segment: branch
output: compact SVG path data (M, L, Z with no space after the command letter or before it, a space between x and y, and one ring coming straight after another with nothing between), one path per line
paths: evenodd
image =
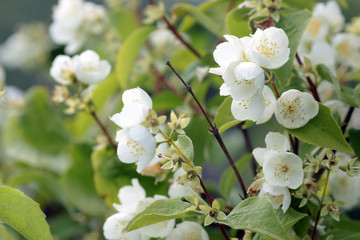
M240 185L245 198L247 198L247 192L243 181L238 170L235 165L223 141L215 124L211 122L208 116L204 110L202 106L193 92L191 87L185 82L172 66L170 62L168 60L166 63L169 67L176 75L183 84L188 92L189 92L197 104L200 108L202 112L210 126L210 131L214 136L218 142L223 151L227 158L233 170L234 171Z
M165 23L166 24L168 29L175 35L177 39L193 53L197 58L201 59L202 57L188 42L181 36L177 30L170 22L166 17L167 16L163 16L162 19ZM155 1L153 0L148 0L148 2L152 5L156 5Z

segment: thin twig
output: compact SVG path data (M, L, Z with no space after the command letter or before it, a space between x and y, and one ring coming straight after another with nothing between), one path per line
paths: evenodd
M188 92L189 92L202 111L202 112L210 126L210 131L216 139L226 156L233 170L234 171L240 185L245 198L247 198L247 191L244 183L237 168L236 168L235 164L230 155L220 135L215 123L212 123L204 110L202 106L193 92L191 87L185 82L173 67L169 61L165 62L169 67L176 75L183 84Z
M320 98L319 96L315 85L309 76L307 76L306 79L309 85L309 89L313 96L316 101L321 102ZM296 55L296 59L300 66L303 66L304 65L299 56L297 52Z
M193 53L197 58L201 59L202 57L199 52L194 49L195 48L191 46L180 34L177 30L170 22L166 17L167 16L163 16L162 19L165 23L166 24L168 29L175 35L177 39ZM155 1L153 0L148 0L148 2L152 5L156 5Z
M345 133L346 129L351 118L354 111L354 107L352 106L351 106L348 111L346 116L344 120L344 124L341 128L343 134Z
M328 183L329 176L330 172L329 168L327 171L326 180L323 193L322 196L319 208L319 210L318 210L315 222L314 227L312 234L311 240L315 240L316 235L316 231L317 227L320 217L321 210L323 206L324 197L325 197L326 190Z
M113 141L109 133L106 128L102 123L98 117L94 110L89 110L90 115L92 116L98 125L99 126L106 137L110 145L114 150L116 153L117 151L117 147L115 143Z

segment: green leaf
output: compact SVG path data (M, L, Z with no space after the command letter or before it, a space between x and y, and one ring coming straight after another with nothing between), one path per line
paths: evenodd
M335 229L337 230L332 230L328 232L327 231L327 236L333 235L334 239L333 237L334 240L338 239L345 240L359 240L360 238L360 233L358 232L353 232L345 231L341 229Z
M341 6L343 8L348 9L349 7L348 2L347 4L347 0L336 0Z
M137 26L137 22L135 14L134 15L131 11L124 9L123 10L111 11L110 12L110 21L112 22L112 26L116 26L116 28L122 38L126 39L134 30Z
M117 78L121 88L123 90L127 89L128 85L129 78L138 54L149 34L157 28L151 27L146 26L138 29L136 31L132 32L130 36L125 40L120 49L117 55L117 60L115 69Z
M72 204L77 208L84 212L95 216L104 214L107 209L104 204L102 198L97 194L95 189L93 175L94 175L90 160L92 150L90 146L86 144L74 144L70 151L70 157L72 160L72 166L68 170L63 176L62 181L64 187L64 191L67 197Z
M280 240L288 239L287 235L281 223L277 217L275 212L270 202L265 198L257 198L251 197L246 199L239 204L228 214L226 219L222 221L216 221L229 226L234 229L239 229L248 230L257 233L263 234L270 237L275 239Z
M360 106L360 84L357 84L353 91L354 98L356 103L359 108Z
M189 4L184 3L175 5L172 10L175 15L179 16L188 15L192 16L192 17L209 31L219 37L222 37L224 33L222 29L218 25L218 24L200 10L194 6L190 4Z
M45 219L45 216L41 210L38 204L18 190L8 187L4 186L0 186L0 220L4 222L13 228L21 234L26 238L30 240L42 240L53 239L50 232L49 227Z
M290 56L288 62L278 69L274 70L279 81L281 86L286 85L290 77L296 52L303 34L312 16L311 12L307 10L301 10L296 12L283 16L277 24L276 22L276 27L283 29L287 35L289 39Z
M157 200L150 205L143 211L135 216L128 224L124 231L131 231L145 226L164 221L177 218L183 218L197 216L203 214L187 209L193 205L186 202L183 202L179 196L178 198L166 199ZM193 197L189 196L185 196L185 199L189 201L193 201Z
M350 129L349 131L349 135L350 143L352 146L358 158L360 158L360 130L354 129Z
M302 0L300 1L283 1L282 5L288 7L303 9L306 8L310 10L312 10L313 6L317 3L313 0Z
M12 239L8 232L7 233L7 229L5 228L6 227L0 224L0 239L5 240L12 240Z
M318 73L323 80L326 80L333 84L335 92L338 98L342 101L348 104L348 105L357 107L357 105L355 101L354 102L354 97L351 95L354 93L346 91L346 89L340 85L336 77L332 74L330 70L327 66L323 64L320 64L316 66L316 69Z
M227 14L226 19L226 23L227 33L235 36L240 37L248 36L251 32L250 28L248 23L249 21L246 15L249 11L249 9L247 8L242 8L240 9L236 8Z
M214 120L216 125L219 130L219 133L223 133L224 132L230 128L240 123L241 121L235 119L232 114L231 111L231 107L232 99L230 96L226 98L225 99L221 104L218 109L215 116L215 120Z
M228 168L222 175L220 182L220 186L219 186L221 194L226 198L229 198L232 189L237 180L234 172L232 168L233 167L228 167ZM247 154L235 163L236 168L238 169L240 173L243 171L248 164L252 158L252 154Z
M184 135L178 135L177 140L175 143L179 148L191 162L193 162L194 154L194 149L192 141L188 136Z
M183 99L173 93L173 92L165 90L165 91L155 95L152 99L153 103L153 109L158 110L156 111L161 111L174 109L179 106L183 104Z
M48 91L44 88L38 87L30 90L29 93L24 111L19 117L18 126L23 139L30 145L38 149L47 153L57 153L67 145L69 141L69 137L61 119L54 110L53 106L50 104L51 102Z
M277 209L276 213L285 230L287 230L289 229L299 221L305 217L308 216L307 214L298 212L291 208L289 208L284 214L283 211L280 207L279 209Z
M350 146L345 139L343 135L341 130L333 117L329 108L319 103L319 112L317 116L309 121L305 126L295 129L287 129L288 132L303 141L314 145L335 150L337 150L351 154L353 154L353 151Z

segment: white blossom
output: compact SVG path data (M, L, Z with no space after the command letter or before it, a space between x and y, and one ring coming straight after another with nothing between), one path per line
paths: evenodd
M309 93L301 92L295 89L291 89L283 93L276 103L275 116L278 122L285 127L290 129L297 128L301 127L308 123L309 120L313 118L317 115L319 110L319 106L315 99Z
M95 52L91 50L87 50L81 54L73 57L74 71L76 76L78 80L86 84L94 84L99 82L108 76L109 72L110 74L111 67L108 61L104 60L100 60L99 55Z
M282 66L288 61L290 52L288 36L286 34L281 28L271 27L264 30L257 29L255 33L251 39L249 49L246 50L246 55L249 60L257 64L262 67L270 69L276 69Z
M177 227L176 228L172 230L168 236L167 236L166 240L209 240L209 237L207 233L203 227L198 223L190 221L185 221L175 226Z
M272 204L274 209L276 209L280 207L280 205L282 205L282 209L284 213L286 212L290 205L291 201L291 196L288 187L271 186L266 181L263 185L262 189L260 190L259 197L263 197L263 196L268 198Z
M265 138L266 148L255 148L252 153L253 153L254 157L261 167L262 166L263 166L265 159L266 154L271 150L279 152L286 152L290 150L290 143L287 137L284 135L277 132L269 132L266 136Z
M69 56L63 55L58 55L54 60L50 69L50 74L53 79L59 83L65 85L71 84L73 80L74 76L73 61Z
M264 100L265 105L265 109L263 113L260 117L256 122L256 124L261 124L266 122L271 118L274 113L276 105L276 99L273 92L272 91L269 87L265 85L262 91L262 95Z
M261 67L254 63L250 62L244 62L240 63L236 62L232 62L224 71L223 77L225 84L228 88L230 90L230 94L233 99L237 101L247 99L253 96L257 91L261 92L264 86L265 76L264 72Z
M116 140L118 143L117 154L121 162L128 163L137 163L137 172L141 172L149 163L154 157L156 148L156 142L154 137L147 128L141 125L136 125L129 128L125 128L117 132L116 136Z
M187 174L186 173L182 167L179 167L175 172L173 176L174 181L169 187L168 194L170 197L171 198L179 197L188 195L192 195L193 193L198 194L199 190L196 185L193 181L182 184L178 183L178 181L179 177L185 174Z
M122 98L124 105L120 113L114 114L110 119L117 125L122 128L130 127L142 123L148 115L151 108L152 110L152 101L149 95L145 91L138 87L136 88L127 90L123 93Z
M265 103L262 95L259 90L253 95L253 96L248 99L241 100L239 101L233 100L231 106L231 111L235 119L242 121L247 120L257 121L262 115L265 109Z
M333 46L336 51L337 56L336 58L337 62L341 64L342 65L346 65L350 66L354 68L359 68L360 62L360 39L357 35L349 33L340 33L336 35L335 35L332 41Z
M269 150L266 154L264 158L263 169L264 176L267 183L272 186L287 187L294 189L298 188L302 183L304 174L302 166L302 160L296 155L292 153L288 152L278 152L273 150Z
M108 240L142 240L142 237L140 232L138 229L130 232L123 232L123 231L129 222L132 218L133 217L124 213L117 213L107 218L103 226L104 237Z
M335 76L336 74L335 67L335 63L336 53L334 49L331 45L324 41L314 41L312 45L311 44L311 49L309 53L303 55L309 58L311 62L311 64L315 66L319 64L325 64L331 71Z
M115 209L119 212L128 214L134 216L137 212L139 208L139 202L140 202L146 198L146 193L145 191L139 183L138 179L135 178L131 180L132 184L133 185L128 185L121 188L120 189L118 194L118 198L119 198L121 204L118 204L114 203L113 205Z
M106 12L105 8L101 5L95 4L91 2L84 2L84 20L83 18L84 29L87 33L98 34L102 33L104 29L106 20Z

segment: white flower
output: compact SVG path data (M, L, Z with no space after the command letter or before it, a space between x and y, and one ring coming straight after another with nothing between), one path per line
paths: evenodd
M74 76L73 63L72 59L68 56L64 55L58 55L54 60L50 69L50 74L53 79L59 83L65 85L71 84L73 80Z
M176 226L176 228L172 230L168 236L167 236L166 240L209 240L209 237L207 233L203 227L198 223L190 221L184 221Z
M319 64L325 64L331 71L334 75L336 75L335 66L335 55L336 53L334 49L331 45L324 41L316 41L312 44L310 52L308 54L304 54L304 56L308 57L313 65L315 66Z
M280 67L286 63L289 59L290 49L288 48L289 42L288 38L286 34L282 29L274 27L270 27L262 31L261 29L257 29L250 41L250 47L246 50L246 54L249 60L256 63L262 67L270 69L276 69Z
M302 166L302 160L296 155L292 153L286 152L280 152L269 150L264 157L263 170L264 175L265 179L268 184L273 186L288 187L292 189L298 188L302 183L304 174Z
M339 63L343 65L347 65L351 66L355 68L359 68L360 62L360 39L357 35L349 33L340 33L336 35L335 35L332 41L332 44L335 49L337 54L337 58L336 59Z
M95 52L91 50L87 50L79 55L73 56L74 70L75 74L78 80L86 84L94 84L99 82L108 76L109 72L110 74L111 67L108 61L104 60L100 60L99 55Z
M250 62L243 62L241 63L237 62L233 62L226 68L224 72L223 77L225 84L228 88L230 90L230 94L233 99L237 101L247 99L253 96L258 91L262 92L264 86L265 76L264 72L261 67L254 63Z
M263 197L264 196L268 198L272 204L274 209L276 209L280 207L280 205L282 205L282 209L284 213L286 212L290 205L291 201L291 196L289 191L287 187L271 186L266 181L263 185L262 189L260 190L259 197Z
M265 103L262 95L258 90L253 96L248 99L241 100L239 101L233 100L231 106L231 111L235 119L242 121L247 120L257 121L262 115L265 109Z
M186 173L182 167L180 167L180 168L176 170L173 176L174 181L169 187L168 194L170 197L171 198L179 197L188 195L192 195L193 193L198 194L199 190L194 182L187 182L184 184L179 184L177 180L180 179L178 178Z
M215 74L219 75L223 75L223 74L225 70L231 63L236 62L241 62L246 60L245 50L248 48L251 37L236 38L238 37L231 35L224 35L225 39L229 42L224 42L219 44L214 51L213 55L214 57L215 62L221 67L217 68L210 68L209 72Z
M121 213L125 213L130 215L135 216L138 210L139 206L139 202L145 199L146 197L146 193L145 191L139 183L138 179L134 178L131 182L132 182L132 186L127 185L121 188L120 189L118 195L121 205L114 203L113 205L116 210Z
M329 100L324 103L325 106L329 107L330 111L331 109L332 114L338 113L339 117L340 117L340 121L342 121L343 122L345 118L348 111L349 107L348 105L341 101L336 99L331 99L333 100Z
M318 3L313 9L313 14L314 18L318 18L321 19L329 25L334 32L336 32L340 31L343 27L345 21L344 17L341 12L341 10L337 2L335 1L329 1L326 3Z
M132 218L133 217L124 213L117 213L107 218L103 226L104 236L106 239L111 240L142 240L142 237L140 232L138 229L130 232L123 232L123 231L129 222Z
M52 15L53 21L62 26L65 28L77 28L82 22L84 15L84 4L82 0L59 0L58 5L54 6Z
M315 99L309 93L301 92L295 89L291 89L283 93L276 103L275 116L278 122L285 127L292 129L301 127L308 123L309 120L313 118L317 115L319 110L319 106Z
M99 34L103 32L105 26L106 18L106 12L105 8L101 5L95 4L91 2L84 2L84 18L83 22L84 26L86 32L94 34Z
M127 90L123 93L122 98L124 105L120 113L114 114L110 119L117 125L122 128L130 127L142 123L148 115L151 108L152 110L152 101L149 95L145 91L138 87L136 88Z
M265 109L263 113L260 117L256 122L256 124L261 124L267 122L272 116L275 110L276 104L276 99L272 91L269 87L265 85L262 91L262 95L265 103Z
M269 132L266 136L265 138L266 148L255 148L252 153L253 153L254 157L261 167L262 166L263 166L265 159L265 157L268 151L271 150L279 152L286 152L290 150L290 143L287 137L277 132Z
M137 163L137 172L141 172L148 164L153 158L155 154L156 146L156 142L154 136L150 133L148 129L141 125L135 125L135 126L128 128L123 129L117 132L116 139L118 143L117 154L121 162L128 163Z

